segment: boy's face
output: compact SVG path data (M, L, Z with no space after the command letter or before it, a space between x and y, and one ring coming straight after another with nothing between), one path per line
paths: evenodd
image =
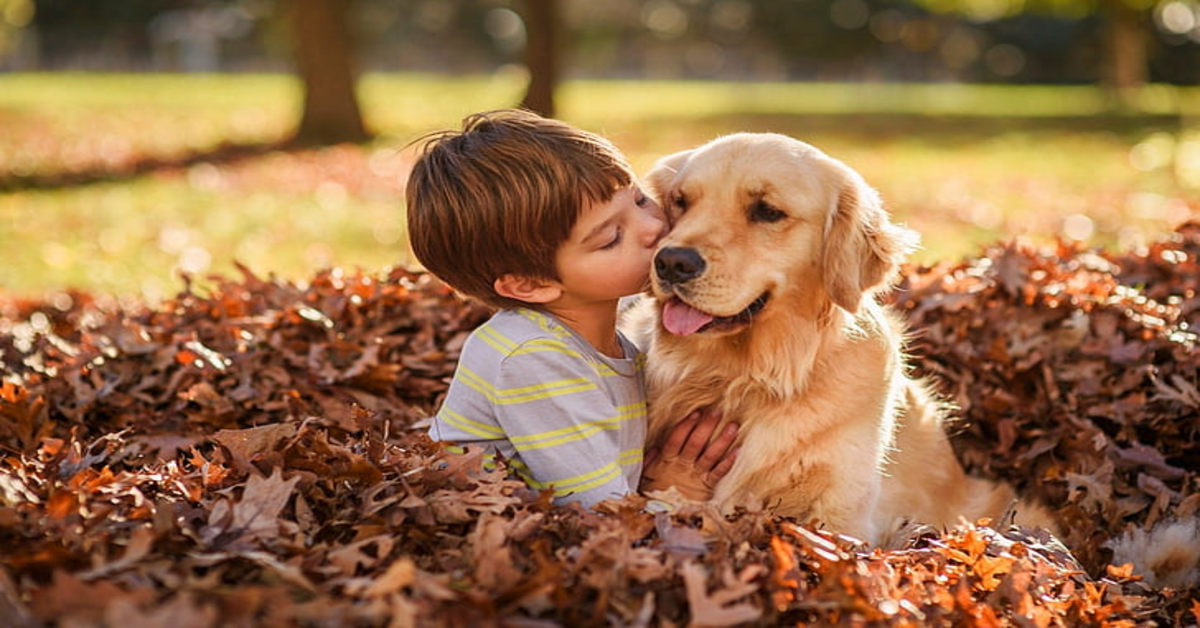
M582 210L567 240L560 246L556 256L556 264L564 297L580 301L596 301L611 300L637 293L645 288L650 268L658 243L668 230L667 220L659 205L635 184L617 192L608 203L589 205Z

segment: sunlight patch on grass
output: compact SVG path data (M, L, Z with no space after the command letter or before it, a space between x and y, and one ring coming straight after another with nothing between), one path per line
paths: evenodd
M200 186L186 177L167 177L45 191L25 191L0 195L0 213L12 220L0 229L0 250L19 251L0 266L0 290L30 294L52 287L79 287L114 294L139 293L153 300L172 294L181 287L180 272L188 272L202 278L209 273L236 274L235 261L263 275L274 273L300 281L317 269L338 266L376 270L406 260L401 210L394 198L367 199L329 193L329 186L312 193L290 194L259 191L228 193Z
M688 118L735 114L849 115L881 115L1000 117L1077 117L1112 113L1112 103L1103 90L1094 86L1037 86L887 83L730 83L674 81L574 81L564 85L561 94L564 112L584 120L622 120L679 117ZM1172 115L1183 109L1200 106L1200 89L1155 85L1138 92L1130 115Z
M524 74L517 72L501 72L490 76L445 77L436 75L410 74L401 75L367 74L360 83L359 92L365 116L370 127L382 135L384 141L409 142L415 135L445 128L457 128L462 118L474 112L514 106L522 98L524 87Z
M796 83L608 82L602 83L576 82L567 85L563 92L564 108L583 119L633 119L725 115L733 113L756 114L822 114L995 115L1048 116L1095 114L1104 111L1105 103L1102 93L1093 87L1059 88L860 83ZM616 98L596 98L601 89Z
M190 152L210 151L223 144L245 144L275 142L287 136L299 119L299 83L285 75L148 75L71 73L67 74L0 74L0 170L22 176L107 168L117 169L131 158L173 159Z

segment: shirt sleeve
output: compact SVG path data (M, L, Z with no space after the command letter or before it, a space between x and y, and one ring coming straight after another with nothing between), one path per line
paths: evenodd
M436 441L452 442L458 445L478 445L490 450L496 450L505 439L504 431L496 421L493 411L486 399L481 398L477 391L478 386L473 386L473 375L461 362L445 399L433 419L428 432L430 438Z
M553 488L556 503L579 501L588 507L604 499L622 496L636 491L636 478L632 487L625 466L640 465L642 443L631 444L626 436L637 415L637 408L619 407L609 393L597 368L581 356L562 345L550 344L543 347L529 346L508 356L502 365L496 382L495 399L497 420L520 458L512 463L534 488Z

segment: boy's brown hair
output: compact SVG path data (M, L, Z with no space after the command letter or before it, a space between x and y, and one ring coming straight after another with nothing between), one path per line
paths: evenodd
M409 239L415 256L428 270L462 294L497 308L538 306L498 295L493 288L496 279L506 274L553 280L558 279L555 263L557 249L568 237L583 206L610 201L616 191L632 184L635 175L623 155L606 139L562 122L522 110L501 110L474 114L464 119L461 131L446 131L426 138L407 184L406 198Z

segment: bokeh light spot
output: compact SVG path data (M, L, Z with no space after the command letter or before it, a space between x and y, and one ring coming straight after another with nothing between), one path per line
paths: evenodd
M666 0L653 0L644 5L641 14L642 23L658 37L665 40L675 39L685 34L688 28L688 17L685 11L673 2Z
M846 30L855 30L866 26L870 18L870 9L864 0L834 0L830 6L830 18L835 25Z
M1095 223L1090 217L1080 214L1073 214L1064 218L1062 228L1064 235L1068 238L1079 241L1083 241L1091 238L1095 231Z

